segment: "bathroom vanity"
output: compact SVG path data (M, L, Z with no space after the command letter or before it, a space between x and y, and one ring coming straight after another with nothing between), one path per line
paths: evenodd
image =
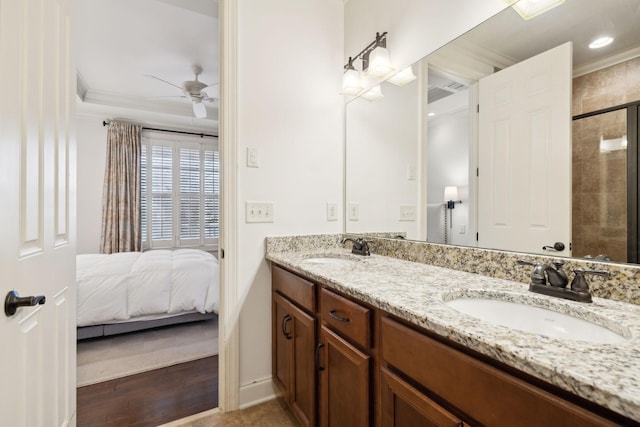
M579 426L640 425L640 309L636 305L596 298L590 305L529 293L526 284L436 267L386 256L357 256L340 247L267 250L267 258L272 264L273 336L273 378L297 418L306 426L477 426ZM584 319L609 330L621 339L613 343L602 343L597 336L589 341L558 338L491 324L455 310L447 302L459 299L495 299L541 307Z

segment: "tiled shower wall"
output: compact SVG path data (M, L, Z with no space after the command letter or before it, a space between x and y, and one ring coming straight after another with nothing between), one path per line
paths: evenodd
M576 257L608 255L613 261L627 261L627 217L626 213L627 185L626 150L603 151L600 147L600 138L607 139L626 137L626 109L578 120L573 122L573 231L573 255ZM640 100L640 57L575 78L573 82L573 114L577 115Z

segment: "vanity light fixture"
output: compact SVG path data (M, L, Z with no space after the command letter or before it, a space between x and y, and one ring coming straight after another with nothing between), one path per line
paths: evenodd
M412 70L412 66L410 65L392 76L387 81L397 86L403 86L408 83L416 79L416 77Z
M386 76L394 70L389 59L389 53L386 47L386 41L387 31L381 34L376 32L376 37L374 41L367 46L355 56L349 58L347 64L344 65L343 86L341 93L354 96L359 94L363 89L359 72L354 68L354 61L358 59L362 59L362 70L367 77L382 78Z
M345 71L343 77L342 89L341 94L354 96L359 94L363 89L361 80L360 73L353 65L354 58L349 57L349 61L345 66Z
M376 33L376 39L373 48L364 54L363 59L363 69L366 75L375 78L382 78L386 76L394 70L391 64L389 53L386 47L386 32L382 36L378 33Z
M603 36L595 40L589 44L589 48L594 49L602 48L603 47L607 46L613 42L615 40L611 37L607 36Z
M512 5L512 8L525 20L529 20L539 15L544 13L561 4L564 3L564 0L520 0L515 2L512 0L505 0Z
M368 100L369 101L374 101L383 98L384 96L382 93L380 85L379 85L374 86L374 87L362 94L362 97Z

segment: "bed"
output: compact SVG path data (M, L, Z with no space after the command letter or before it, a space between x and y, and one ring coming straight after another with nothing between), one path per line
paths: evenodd
M108 254L91 254L77 255L76 263L78 340L82 339L128 332L155 327L217 317L219 288L218 261L212 254L197 249L179 249Z

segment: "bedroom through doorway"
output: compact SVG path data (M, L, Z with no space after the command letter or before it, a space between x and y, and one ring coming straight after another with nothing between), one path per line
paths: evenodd
M76 34L78 95L76 113L77 167L77 327L77 407L78 425L100 425L113 421L121 425L157 425L218 407L218 320L220 270L218 260L221 200L218 130L218 107L219 103L218 0L85 0L77 2ZM129 209L107 208L111 203L122 203L122 193L140 202L127 219L110 222L113 216ZM140 247L128 247L129 236L134 240L139 232ZM132 145L140 147L118 158L124 148ZM116 202L112 202L110 188L117 188ZM139 169L128 168L129 158Z

